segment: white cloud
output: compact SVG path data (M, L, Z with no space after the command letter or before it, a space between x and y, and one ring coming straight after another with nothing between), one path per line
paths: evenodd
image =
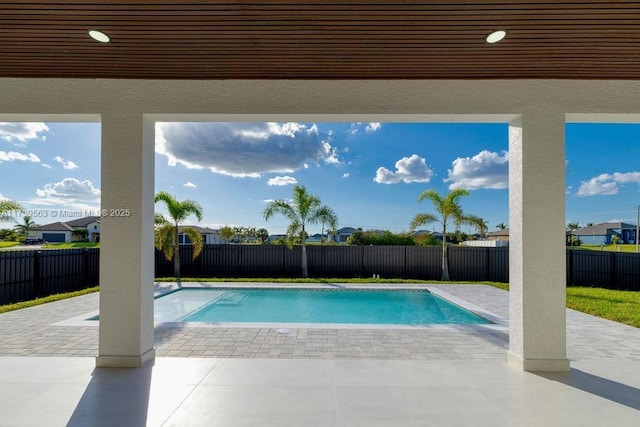
M38 122L26 123L21 122L17 123L0 122L0 138L14 143L16 142L21 143L31 139L37 138L39 133L48 131L49 129L45 123L36 123Z
M470 190L483 189L504 189L508 188L508 165L509 159L508 152L503 151L501 156L499 153L484 150L472 157L458 158L452 162L452 169L448 169L448 177L443 181L450 182L449 189L454 189L461 188Z
M351 123L349 128L346 132L352 135L356 135L363 130L367 133L372 133L378 131L381 127L381 123L377 122L364 123L360 122Z
M15 161L25 161L37 163L40 163L41 161L38 156L33 153L25 154L13 151L6 152L4 151L0 151L0 163L4 162Z
M37 199L32 200L28 203L36 205L57 206L66 208L83 209L94 209L99 205L101 191L88 180L81 181L74 178L64 178L63 181L45 184L43 188L36 190Z
M383 184L396 184L402 182L408 183L417 182L429 182L434 172L427 167L425 158L419 157L416 153L409 157L404 157L395 163L396 171L393 172L383 167L378 167L374 181Z
M366 133L370 133L378 131L381 127L381 123L377 122L371 122L373 123L368 123L365 128Z
M345 173L341 176L344 178L348 178L350 175L349 173Z
M585 197L599 195L614 195L619 193L619 184L636 183L640 185L640 172L632 172L624 173L616 172L612 174L601 174L587 181L582 181L577 193L578 197Z
M179 164L192 169L208 168L213 172L238 177L258 177L265 172L290 173L310 163L339 163L335 148L321 136L315 125L309 126L298 123L159 123L156 128L156 152L167 157L169 165L174 166Z
M54 159L56 162L62 165L64 169L68 170L72 170L80 167L72 161L65 161L63 157L57 155Z
M193 188L197 188L197 185L189 181L190 182L188 182L182 185L185 187Z
M269 179L267 183L270 186L280 186L293 185L298 183L297 179L295 177L287 176L276 176L276 177Z
M1 194L0 195L0 201L5 200L9 200L9 199L5 197Z
M52 166L48 164L42 163L41 166L46 168L51 169L52 167Z

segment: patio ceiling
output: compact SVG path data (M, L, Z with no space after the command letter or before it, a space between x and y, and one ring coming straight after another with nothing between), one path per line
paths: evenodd
M163 79L516 79L530 78L591 79L637 79L640 75L640 2L626 0L601 1L589 0L442 0L431 2L411 0L321 0L213 1L123 0L99 1L71 0L32 1L17 0L0 4L0 77L49 77ZM507 31L507 38L496 44L487 44L484 39L487 34L499 28ZM87 36L90 29L100 30L112 37L110 43L99 43Z

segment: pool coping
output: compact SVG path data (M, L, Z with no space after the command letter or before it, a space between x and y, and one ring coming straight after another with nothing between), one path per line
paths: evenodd
M154 284L154 299L184 289L226 289L233 288L256 289L337 289L382 290L426 290L492 323L486 324L438 324L416 325L363 324L341 323L284 323L248 322L154 322L154 328L273 328L278 329L278 333L285 334L289 333L291 329L377 329L400 330L443 329L463 329L481 331L491 330L496 331L507 331L509 326L509 321L503 317L439 289L434 286L421 284L392 284L306 283L263 283L257 284L253 282L186 282L180 283L160 282ZM72 326L99 327L99 321L90 319L100 313L97 310L52 324L58 326Z

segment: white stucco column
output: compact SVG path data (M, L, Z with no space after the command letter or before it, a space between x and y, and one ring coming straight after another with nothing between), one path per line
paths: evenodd
M142 114L109 113L102 116L101 235L100 274L99 353L96 362L97 367L138 367L155 356L154 343L153 302L154 260L153 246L154 180L154 122L144 120Z
M565 200L565 118L563 113L539 111L525 114L519 119L511 123L509 130L510 280L510 343L508 357L510 362L527 371L569 371L569 362L566 357L566 309Z

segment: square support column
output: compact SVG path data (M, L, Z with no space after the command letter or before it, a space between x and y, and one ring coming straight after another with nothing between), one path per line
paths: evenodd
M153 312L154 252L154 123L145 121L142 115L113 113L102 116L101 231L100 275L99 354L96 360L97 367L138 367L155 357Z
M540 112L526 114L509 125L509 164L510 298L510 328L509 361L526 371L566 371L570 369L566 354L566 257L565 234L565 119L564 114Z

